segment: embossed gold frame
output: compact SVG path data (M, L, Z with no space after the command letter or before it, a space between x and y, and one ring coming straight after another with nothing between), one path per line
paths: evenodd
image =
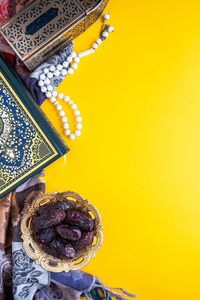
M32 259L38 264L48 271L55 272L67 271L72 270L77 270L82 268L87 265L90 259L95 257L95 253L101 246L103 240L102 227L100 224L101 222L101 218L98 212L94 206L88 203L88 201L83 199L79 194L69 191L65 191L67 192L59 193L57 192L53 194L43 194L38 196L24 214L21 221L21 229L23 242L23 246L27 255ZM78 252L78 257L75 259L62 259L56 258L44 252L42 248L33 240L32 235L31 221L33 216L35 215L40 206L45 204L48 202L55 203L64 201L73 201L74 207L84 212L89 212L93 216L94 220L95 239L92 245L86 247Z

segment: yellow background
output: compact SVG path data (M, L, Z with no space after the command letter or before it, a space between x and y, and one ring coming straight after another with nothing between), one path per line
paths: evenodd
M122 287L137 294L139 300L179 300L200 299L199 275L200 263L200 87L200 1L153 1L111 0L105 12L110 12L111 16L109 23L115 27L115 31L99 48L95 53L87 57L82 58L78 69L73 76L68 76L57 90L68 95L77 103L83 118L82 136L73 142L62 135L71 150L67 157L66 166L62 158L46 169L46 192L72 190L81 194L97 207L102 217L104 240L103 247L84 270L95 274L109 286ZM96 24L74 41L74 50L78 52L89 48L98 34L101 23L100 19ZM55 108L51 103L45 102L42 108L59 132L63 132L60 120L56 113ZM69 117L71 112L63 105Z

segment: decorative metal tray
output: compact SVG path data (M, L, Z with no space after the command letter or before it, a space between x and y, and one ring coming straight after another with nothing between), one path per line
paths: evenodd
M87 265L90 259L95 257L95 253L101 246L103 239L102 229L100 216L98 212L94 206L90 204L79 195L73 192L68 191L61 193L47 194L39 195L34 201L24 214L21 221L21 229L24 249L28 256L32 259L38 264L48 271L57 272L73 270L77 270L82 268ZM74 208L82 211L90 213L94 220L94 225L95 237L94 241L92 245L86 247L78 252L78 257L75 259L60 259L47 254L33 239L32 234L31 222L32 218L40 207L41 206L49 202L50 203L63 202L72 201L74 202Z

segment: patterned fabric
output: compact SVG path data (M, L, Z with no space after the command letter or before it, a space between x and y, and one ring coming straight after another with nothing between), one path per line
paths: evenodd
M28 257L24 251L23 247L21 242L12 242L12 264L13 266L12 271L13 275L13 279L12 291L14 299L33 299L36 292L40 288L48 286L50 281L50 274Z
M63 285L58 282L51 280L49 287L42 289L35 294L34 300L47 300L51 299L68 300L75 300L80 299L80 295L81 293L69 287Z
M52 273L51 274L51 279L55 281L61 283L59 284L70 286L70 287L79 291L84 291L89 289L93 286L95 279L95 277L89 274L81 272L82 271L74 271L72 270L68 272Z
M15 70L18 74L24 83L38 105L41 105L46 98L45 94L41 92L41 91L38 85L38 81L39 77L42 72L43 68L47 67L52 64L56 66L58 64L62 64L71 53L73 48L73 42L71 42L63 49L60 52L49 59L44 63L37 68L36 69L33 73L29 72L23 64L17 59L17 62L15 66ZM50 83L53 87L55 89L61 83L65 76L61 75L57 76L50 79Z
M2 24L10 18L14 13L14 7L10 1L11 0L0 0L0 25ZM10 47L1 35L0 36L0 51L3 51L12 54L14 54L13 50Z
M34 71L33 72L30 77L38 80L40 75L45 67L50 67L48 66L53 65L55 66L59 64L62 64L71 53L73 48L73 44L71 41L69 44L56 55L55 55L47 60L46 62L41 65ZM61 74L62 75L56 76L50 79L50 85L52 85L54 89L60 84L65 77Z
M42 269L42 279L36 277L39 277L38 268L35 264L28 259L22 247L22 241L20 235L20 222L21 212L26 204L27 205L33 200L35 196L44 191L44 184L38 178L43 175L41 173L35 176L28 181L21 187L10 193L0 200L0 271L0 299L13 299L12 294L12 281L13 283L13 291L14 295L19 295L14 299L24 299L20 298L23 292L25 292L25 281L31 281L29 285L39 283L35 290L36 291L41 284L48 285L48 272L44 277ZM31 277L35 278L32 282L27 275L30 271ZM18 288L22 285L21 289ZM22 289L22 293L20 293Z

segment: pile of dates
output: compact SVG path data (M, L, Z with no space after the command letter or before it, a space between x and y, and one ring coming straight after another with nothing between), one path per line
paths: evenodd
M36 215L32 219L32 223L33 237L34 241L40 244L42 248L46 253L58 258L67 258L69 259L76 258L79 251L87 246L92 244L94 239L94 222L92 218L89 213L85 213L78 210L74 208L70 202L61 202L53 204L46 204L40 207Z

